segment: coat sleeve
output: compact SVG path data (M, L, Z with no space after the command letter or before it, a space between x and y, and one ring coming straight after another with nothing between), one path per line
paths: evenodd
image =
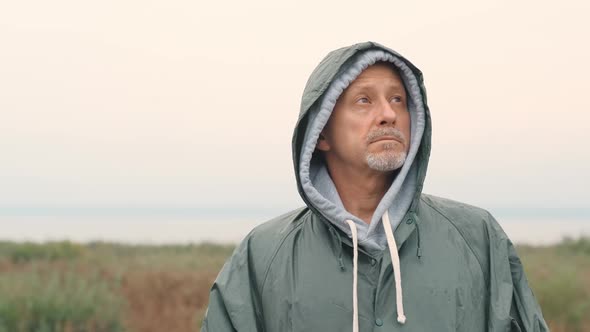
M246 237L223 266L210 291L209 303L200 332L231 332L235 331L246 332L263 331L262 324L262 317L256 270L252 261L249 237Z
M489 255L490 259L489 288L488 331L537 332L545 332L549 331L542 314L541 309L528 284L522 264L512 243L494 218L490 215L490 225L489 234L490 242Z

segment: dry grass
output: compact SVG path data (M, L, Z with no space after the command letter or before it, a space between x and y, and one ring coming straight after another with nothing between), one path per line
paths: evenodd
M30 283L36 283L38 289L48 289L49 283L44 277L52 276L70 280L64 284L54 283L54 294L68 294L77 301L76 307L67 306L64 301L54 303L53 307L47 306L35 317L24 315L28 319L39 319L45 314L54 318L54 312L64 312L63 320L35 331L60 332L91 332L102 331L96 319L118 319L119 328L110 331L152 332L159 331L198 331L207 306L209 289L222 265L233 249L229 246L218 246L209 244L185 246L129 246L116 244L96 243L85 245L66 243L53 243L38 245L0 242L0 282L4 283L4 295L0 286L0 309L8 288L13 294L23 294L34 299L40 295L19 289L31 288ZM590 240L570 241L555 246L547 247L519 247L518 251L524 264L532 288L543 309L544 315L553 332L590 332ZM101 316L98 312L87 315L86 326L70 317L82 317L80 311L102 305L96 301L102 301L110 306L121 305L116 314ZM94 292L104 293L93 297L80 295ZM29 328L9 332L34 331ZM39 322L24 322L34 327ZM30 282L22 276L30 276ZM0 332L4 332L2 328L0 319Z
M216 273L178 270L172 271L161 271L139 270L130 272L124 275L121 286L122 293L129 303L128 321L130 330L139 332L162 331L195 331L200 324L201 317L197 315L198 311L206 307L209 287L215 279Z
M232 247L205 244L196 246L127 246L115 244L95 243L84 246L68 243L50 243L42 245L9 243L0 243L0 281L6 287L0 287L0 307L14 307L16 302L5 300L10 289L22 298L40 302L47 301L37 294L20 290L35 284L38 289L49 289L51 285L44 276L53 276L59 278L66 276L77 276L74 282L53 287L55 296L76 285L94 283L79 293L89 293L100 281L102 293L109 291L102 286L107 285L121 305L119 316L114 318L121 327L104 331L126 331L140 332L163 331L198 331L208 300L209 289L222 265L233 249ZM19 327L14 324L7 327L0 321L0 332L42 331L53 332L96 332L104 330L92 326L94 317L90 314L87 325L73 323L72 317L78 317L85 308L101 307L100 311L114 304L97 302L95 297L80 297L75 308L59 302L50 307L45 306L36 317L24 309L12 315L20 317ZM58 321L40 327L39 322L48 317L56 317L57 311ZM34 281L23 280L22 276L30 276ZM47 246L51 254L44 253L43 246ZM58 248L76 248L74 255L70 249L62 250Z

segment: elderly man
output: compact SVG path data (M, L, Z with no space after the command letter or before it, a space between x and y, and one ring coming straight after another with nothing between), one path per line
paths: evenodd
M519 259L512 244L493 217L484 209L422 193L431 145L431 121L421 72L401 55L376 43L367 42L332 51L319 65L312 74L304 91L299 119L293 135L293 156L298 189L307 206L278 217L255 228L242 242L222 269L211 290L209 307L202 328L203 332L248 331L467 331L548 331L540 309L528 285Z

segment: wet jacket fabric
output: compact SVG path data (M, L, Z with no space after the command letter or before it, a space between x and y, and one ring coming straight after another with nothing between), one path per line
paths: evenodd
M463 203L422 193L431 145L431 121L421 71L396 52L376 43L367 42L332 51L314 70L304 90L300 115L293 136L293 159L298 188L306 206L259 225L246 236L223 267L211 289L209 305L201 332L258 331L286 332L294 331L548 331L540 309L528 284L519 258L511 242L492 215L483 209ZM409 96L408 108L412 114L412 142L406 162L376 210L374 219L369 226L345 211L322 166L314 156L313 144L330 114L335 99L362 70L377 61L388 61L398 68ZM394 231L392 239L387 239L387 227Z

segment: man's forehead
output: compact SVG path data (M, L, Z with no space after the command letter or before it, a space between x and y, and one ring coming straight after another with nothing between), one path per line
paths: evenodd
M403 88L403 83L397 71L393 65L384 63L378 63L368 67L360 73L355 80L353 80L349 86L350 89L359 89L368 88L376 86L382 86L390 88Z

